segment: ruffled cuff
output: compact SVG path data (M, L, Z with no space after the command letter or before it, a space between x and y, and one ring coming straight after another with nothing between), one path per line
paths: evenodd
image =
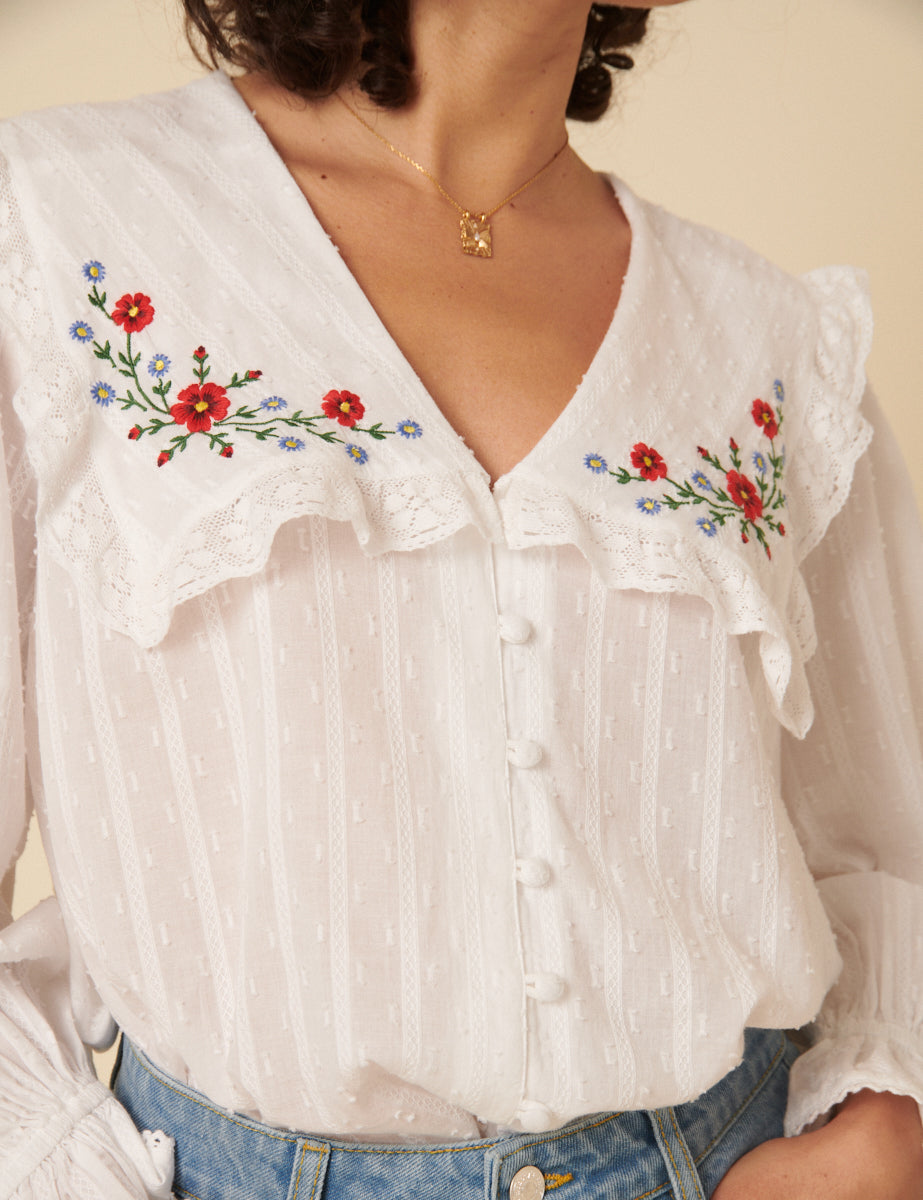
M9 1152L0 1144L0 1176L4 1180L2 1196L15 1200L82 1200L91 1195L113 1200L165 1200L172 1195L173 1165L173 1140L162 1133L138 1132L116 1098L96 1079L81 1082L67 1081L68 1099L37 1095L41 1089L15 1087L17 1108L25 1099L24 1092L30 1091L30 1102L43 1104L29 1113L29 1126L7 1127L4 1139L13 1143Z
M71 1003L66 940L57 902L49 899L0 934L0 1197L21 1200L84 1200L88 1195L114 1200L163 1200L171 1195L173 1172L173 1141L162 1134L140 1133L110 1091L97 1078L78 1030Z
M904 1031L891 1026L870 1026L851 1032L841 1030L837 1037L823 1038L797 1060L792 1069L785 1131L787 1136L797 1135L825 1116L849 1094L864 1089L913 1096L919 1105L923 1122L923 1046Z
M923 1109L923 990L913 984L923 976L923 889L879 872L835 877L821 882L818 886L835 931L844 967L809 1032L815 1044L793 1064L785 1125L786 1135L795 1135L816 1122L851 1093L864 1089L912 1096Z

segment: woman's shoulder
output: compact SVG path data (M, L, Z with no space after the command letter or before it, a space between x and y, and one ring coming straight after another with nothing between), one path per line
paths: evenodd
M628 185L612 176L612 184L635 234L632 265L649 285L648 298L659 293L664 302L687 306L687 320L698 323L705 315L723 314L725 323L738 335L769 320L782 335L815 327L822 317L837 316L857 333L871 322L866 271L850 265L825 265L804 273L790 272L738 238L668 210L654 202L639 197Z
M0 195L4 199L3 222L10 225L15 219L39 231L61 219L62 214L86 213L90 219L101 207L100 198L112 197L127 222L144 209L146 196L155 185L168 190L188 183L201 151L218 143L217 131L228 126L228 111L239 120L249 115L226 76L217 72L173 90L116 101L77 103L28 112L0 121Z
M201 120L211 111L218 119L222 103L235 103L236 92L227 76L218 70L176 88L123 99L91 102L77 102L29 111L0 120L0 151L9 159L17 159L25 148L41 156L42 149L65 137L72 152L81 152L102 143L111 146L119 134L137 136L153 135L162 123L171 120L179 122Z
M33 345L39 307L26 301L41 294L44 307L72 303L73 275L86 260L108 256L134 265L139 255L147 262L147 274L157 270L172 278L182 271L188 241L206 242L210 233L228 243L231 233L219 227L221 219L233 225L235 207L234 188L242 172L240 158L259 138L259 129L226 75L216 72L179 88L126 100L66 105L22 114L0 122L0 316L6 326L27 328Z

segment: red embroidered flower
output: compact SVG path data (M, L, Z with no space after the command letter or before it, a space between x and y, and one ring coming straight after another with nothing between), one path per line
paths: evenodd
M204 359L208 355L204 347L205 346L199 346L193 353L194 358L200 361Z
M733 470L728 472L726 476L728 492L734 503L743 510L745 518L752 521L758 520L762 516L763 504L758 489L749 478Z
M232 445L225 445L220 452L220 457L229 458L233 456L234 451Z
M129 334L141 331L149 325L153 320L155 310L151 304L150 296L140 293L124 295L117 303L111 315L114 322L119 325Z
M158 455L157 462L157 466L160 467L166 464L171 460L173 452L168 450L164 450Z
M262 370L250 370L246 372L246 378L249 380L258 380L262 374Z
M190 432L209 432L213 422L221 421L227 414L230 404L225 387L212 383L194 383L182 390L178 395L177 402L171 406L170 411L175 423L186 425Z
M698 454L703 458L706 459L710 458L710 452L705 448L701 446L698 446L697 449Z
M729 447L733 453L739 451L739 446L733 436L729 441Z
M753 403L751 413L754 421L763 431L770 440L774 439L778 433L778 422L775 412L769 404L760 399L756 399Z
M328 418L337 420L342 426L352 427L363 417L365 409L359 397L351 392L332 390L325 395L322 402L322 409Z
M129 431L127 437L128 435L129 440L137 440L140 438L142 431L138 425L134 425Z
M658 452L642 443L638 443L632 448L631 459L633 466L638 470L641 477L649 481L654 481L667 476L668 470L666 463Z

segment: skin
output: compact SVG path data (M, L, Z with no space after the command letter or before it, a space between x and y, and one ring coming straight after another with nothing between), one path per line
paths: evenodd
M391 153L356 122L336 98L306 104L268 80L251 74L236 83L377 313L451 426L460 434L492 482L526 456L567 405L600 344L619 300L630 251L630 228L609 187L569 149L528 190L492 217L495 258L489 261L463 256L459 248L457 215L429 180ZM357 89L345 89L342 97L384 137L426 167L452 196L474 211L486 211L532 176L564 142L566 107L590 3L579 0L416 0L411 23L420 93L412 103L396 112L378 110ZM923 1128L913 1099L863 1090L847 1097L832 1121L818 1131L765 1143L736 1163L714 1193L714 1200L923 1200Z

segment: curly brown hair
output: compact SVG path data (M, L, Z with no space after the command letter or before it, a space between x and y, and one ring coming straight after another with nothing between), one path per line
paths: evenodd
M187 34L200 60L215 67L221 62L247 71L263 71L287 89L310 99L328 96L353 78L374 102L384 108L401 108L414 94L414 62L409 31L410 0L187 0L183 0ZM581 54L567 109L567 116L588 122L599 118L607 109L612 91L611 69L629 69L634 63L624 50L639 43L645 32L649 10L593 4L588 19Z

